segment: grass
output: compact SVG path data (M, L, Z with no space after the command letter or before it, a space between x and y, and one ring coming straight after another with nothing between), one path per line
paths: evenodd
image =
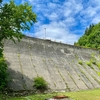
M73 92L59 93L47 94L38 94L24 97L10 97L5 100L45 100L47 98L54 97L52 96L59 95L64 95L68 96L74 100L100 100L100 89L96 89L94 90L89 90L85 91ZM1 98L0 100L2 100Z
M76 92L68 93L69 96L75 100L100 100L100 89L96 90L92 90L86 91Z

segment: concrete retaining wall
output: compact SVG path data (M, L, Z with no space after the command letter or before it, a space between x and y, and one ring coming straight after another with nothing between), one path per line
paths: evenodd
M79 47L75 47L70 45L59 43L53 42L49 40L45 40L33 38L26 37L22 39L21 42L16 42L16 44L15 45L12 41L8 40L5 41L4 54L6 59L9 66L8 72L10 73L11 81L8 85L11 88L16 91L23 90L33 90L33 81L35 77L40 76L44 77L44 79L48 82L49 86L52 90L53 91L72 91L85 90L89 89L100 88L100 77L98 74L99 71L100 73L100 69L95 65L88 66L86 63L86 62L91 60L93 56L98 62L99 60L99 52L95 50L88 49L84 49ZM83 65L79 64L80 59L82 61Z

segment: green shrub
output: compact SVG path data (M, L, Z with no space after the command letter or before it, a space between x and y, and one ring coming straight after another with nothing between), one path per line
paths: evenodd
M83 62L80 60L77 62L81 65L83 65Z
M94 69L92 65L92 62L90 61L85 63L91 68Z
M35 78L34 79L34 85L33 86L38 90L41 92L43 91L43 92L48 89L48 88L47 84L48 86L47 82L42 78L44 77L37 77Z
M97 62L96 64L99 69L100 69L100 62Z
M94 52L93 54L92 52L90 62L95 65L96 65L96 60Z
M90 61L85 63L88 64L86 65L91 66L91 62Z
M97 72L98 76L100 76L100 72Z
M96 61L93 61L92 59L91 63L95 65L96 65Z
M8 80L7 65L3 57L0 57L0 91L2 91L6 88Z

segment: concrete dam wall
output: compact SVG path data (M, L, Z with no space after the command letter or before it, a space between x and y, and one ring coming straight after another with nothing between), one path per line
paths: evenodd
M97 74L100 73L100 69L94 64L90 64L92 65L90 66L86 63L88 62L92 59L94 59L97 61L99 61L100 60L99 56L99 52L95 50L87 49L82 48L69 45L55 42L49 40L45 40L34 38L26 37L22 39L21 42L16 42L16 44L15 45L12 41L8 40L5 41L4 52L5 59L7 60L7 63L9 67L8 71L10 74L11 81L9 82L8 86L15 91L26 90L33 90L33 81L35 77L39 76L44 78L48 83L49 88L53 91L74 91L85 90L89 89L100 88L100 76Z

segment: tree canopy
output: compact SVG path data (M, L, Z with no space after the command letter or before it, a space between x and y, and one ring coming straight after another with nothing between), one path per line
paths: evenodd
M95 25L93 24L92 24L87 28L86 29L83 36L81 37L80 38L76 44L75 42L75 45L80 46L88 47L93 48L98 48L96 49L100 48L100 23L96 24Z
M3 54L3 40L6 39L12 39L10 40L15 41L15 37L16 38L19 40L21 39L23 35L22 34L21 32L25 30L30 30L30 26L32 26L36 21L37 23L36 19L36 15L32 10L32 6L28 5L28 3L26 3L18 5L15 4L14 1L11 1L8 3L3 4L2 0L0 0L0 91L4 90L7 85L8 80L8 76L7 69L8 68L5 60Z
M9 39L14 40L14 38L17 38L19 41L22 37L22 35L21 31L28 30L30 30L30 26L32 26L34 22L35 24L36 20L36 15L32 10L32 6L28 5L28 3L20 4L21 5L16 5L13 0L12 0L8 3L2 4L2 0L0 0L0 41L2 41L4 39L11 38Z

